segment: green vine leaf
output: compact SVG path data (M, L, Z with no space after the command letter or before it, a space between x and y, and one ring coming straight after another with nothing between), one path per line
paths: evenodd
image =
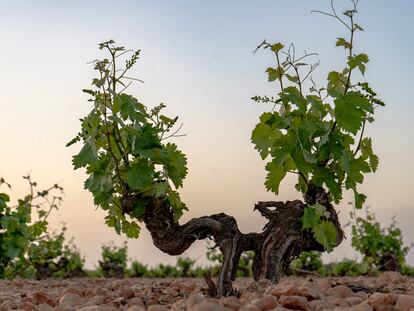
M304 213L301 220L302 220L302 229L308 229L312 228L318 224L319 222L320 216L318 216L315 209L313 208L307 207L304 209Z
M156 198L165 196L167 192L170 188L169 184L166 182L159 182L155 184L154 189L154 194Z
M350 92L343 96L339 97L335 99L335 115L339 126L343 129L356 135L361 128L364 120L368 112L373 114L373 108L371 103L363 96L357 92Z
M323 221L313 227L313 231L316 241L317 241L324 246L325 250L328 252L332 251L334 249L332 248L336 246L336 229L332 222L328 221Z
M98 159L97 154L97 149L93 138L90 138L86 140L84 145L78 155L73 156L73 158L72 162L74 166L74 169L76 169L87 166L90 163L97 160Z
M267 190L270 190L277 194L279 193L279 186L281 182L286 175L286 173L283 168L277 165L272 162L269 162L266 166L266 171L267 169L268 173L266 177L266 181L265 183Z
M372 139L368 137L366 137L361 140L361 145L360 143L362 156L364 159L368 159L372 172L374 172L378 169L379 160L378 156L373 153L372 144Z
M140 159L132 163L127 173L127 182L131 189L131 190L140 192L146 190L152 186L153 184L155 171L148 161L143 159Z
M358 193L356 189L354 187L353 192L354 192L355 208L360 209L362 208L364 203L365 203L367 196L361 193Z
M276 139L280 137L280 132L277 130L266 124L261 122L257 124L251 135L251 141L255 144L255 148L260 152L262 159L264 159L268 156L271 149Z
M349 65L351 70L358 67L361 73L364 75L366 68L366 63L368 63L369 59L367 54L362 53L360 54L354 55L349 57L348 60L348 65Z
M165 168L168 175L171 180L176 188L182 187L184 178L187 174L187 161L186 157L182 152L178 150L176 145L172 143L167 143L164 148L164 152L166 159Z
M268 67L266 71L268 74L268 82L271 82L280 79L283 75L283 69L280 67L276 68Z
M116 95L114 99L113 104L113 112L115 113L120 112L120 115L124 121L130 120L134 122L145 122L146 115L146 110L144 105L138 102L138 100L130 95L125 94L121 93Z
M342 46L346 49L350 49L351 47L350 41L349 43L346 39L345 39L341 37L342 38L337 38L336 46Z

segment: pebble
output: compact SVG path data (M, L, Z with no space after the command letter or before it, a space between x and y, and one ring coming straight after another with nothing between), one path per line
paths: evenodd
M135 292L131 289L124 289L120 291L120 297L121 297L125 299L130 299L134 297L135 297Z
M144 311L146 310L145 306L137 305L133 305L129 306L123 309L126 311Z
M360 304L363 300L362 298L355 296L357 297L349 297L345 299L345 300L349 306L352 306Z
M163 311L167 310L180 311L186 310L191 311L253 311L314 310L405 311L414 311L414 278L403 276L398 273L388 272L376 277L370 277L316 278L312 281L299 277L283 277L277 286L264 282L254 282L249 278L235 279L234 288L241 293L240 297L230 297L212 298L204 294L205 282L201 279L153 279L135 278L118 280L85 278L81 279L50 279L39 281L32 280L0 281L0 311L12 310L39 311L96 311L114 311L118 310L127 311ZM385 285L384 292L369 294L362 292L353 293L348 286L335 284L353 284L365 287L376 287L380 284Z
M404 276L397 272L391 271L386 271L388 272L384 272L379 276L379 280L384 284L393 284L404 283L407 279L408 278Z
M370 305L365 301L361 303L352 307L352 310L357 311L373 311L373 307Z
M287 308L294 309L304 310L308 310L308 302L306 298L301 296L281 296L279 301L282 306Z
M47 304L51 306L54 306L54 302L52 298L46 292L42 291L35 291L32 296L33 302L36 304Z
M401 294L398 298L395 305L395 308L400 311L407 311L414 307L414 297L405 294Z
M78 307L84 304L85 303L84 298L80 297L78 294L66 293L68 294L64 294L59 300L59 306L65 308Z
M239 310L242 306L243 305L241 301L236 297L235 296L232 296L228 297L221 297L219 301L220 304L229 309L235 311Z
M53 311L54 309L53 307L46 303L43 303L39 305L37 310L40 311Z
M343 285L338 285L327 290L326 295L333 296L340 298L346 298L353 297L354 295L353 291L348 287Z
M391 294L387 293L388 294L380 293L373 293L369 298L369 304L376 310L381 307L385 305L393 305L396 303L397 297L395 294Z
M337 306L324 300L314 300L310 302L309 303L308 305L311 310L319 311L326 310L332 310L336 308Z
M298 293L299 291L297 286L293 284L289 284L285 285L281 284L277 286L272 290L271 289L271 294L278 297L283 296L289 296L298 295Z
M251 301L261 310L266 311L270 310L278 306L278 300L275 296L271 295L267 295L255 300Z
M77 309L77 311L95 311L99 310L99 306L97 305L93 305L91 306L87 306L80 308Z
M320 299L321 296L319 291L321 290L314 284L312 283L308 283L298 287L298 295L301 296L306 297L309 301L317 299Z
M153 305L149 306L147 310L150 311L169 311L169 308L165 307L167 306L156 304L158 305Z
M239 309L239 311L261 311L261 309L254 304L250 303L246 305Z
M223 306L219 304L207 301L203 301L203 302L197 304L193 307L188 309L188 311L229 311L230 309Z

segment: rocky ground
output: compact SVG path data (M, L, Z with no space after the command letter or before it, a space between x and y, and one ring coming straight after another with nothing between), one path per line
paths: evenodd
M36 310L43 311L56 310L67 311L71 310L88 311L100 310L104 311L117 310L139 311L143 310L160 311L164 310L217 311L233 310L248 311L273 310L414 310L414 278L405 277L393 272L387 272L378 277L364 277L322 278L313 276L304 278L296 277L283 278L277 286L264 283L256 283L246 278L236 280L234 286L241 292L239 297L212 298L205 294L206 283L201 279L144 279L140 278L122 279L101 279L83 278L62 280L52 279L41 281L26 280L0 281L0 310Z

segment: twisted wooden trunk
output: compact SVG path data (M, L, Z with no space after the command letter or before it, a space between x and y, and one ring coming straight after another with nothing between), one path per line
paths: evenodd
M217 295L222 296L228 296L236 293L232 287L232 282L235 278L239 260L241 255L245 251L254 251L255 255L253 261L253 275L255 280L266 279L272 282L277 283L283 270L289 267L291 261L303 251L308 251L312 250L323 251L323 246L315 241L311 233L303 230L301 220L306 204L318 203L325 206L330 215L330 219L334 224L337 230L337 246L343 239L343 233L334 207L330 204L326 192L321 188L313 186L309 188L308 192L305 196L305 203L299 200L283 202L270 201L264 202L258 202L253 209L258 210L268 221L261 233L241 233L234 217L222 213L195 218L182 225L174 221L173 212L167 201L160 198L153 198L144 216L144 222L152 237L155 246L162 251L171 255L179 255L189 248L194 241L209 238L213 239L223 255L224 259L217 282ZM123 211L129 213L134 200L133 196L126 197L122 201Z

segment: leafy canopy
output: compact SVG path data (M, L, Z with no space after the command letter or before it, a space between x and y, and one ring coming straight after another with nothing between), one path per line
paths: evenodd
M53 209L58 209L59 205L62 200L63 188L56 184L48 188L42 190L38 188L38 184L29 176L23 176L29 184L29 193L21 199L18 199L16 204L12 204L9 195L4 192L0 192L0 279L7 278L13 278L23 270L27 268L31 263L28 257L28 252L32 246L45 240L45 235L48 228L48 218ZM11 191L11 185L7 183L5 179L0 176L0 186L7 186Z
M257 96L251 98L256 102L273 104L271 111L262 114L257 125L252 132L251 139L263 160L267 160L266 169L268 173L265 183L267 189L278 195L280 183L288 173L298 174L296 189L305 194L310 184L326 188L330 199L337 204L341 201L343 188L353 190L357 207L361 207L365 199L364 195L358 192L357 187L363 180L365 173L374 172L378 166L378 158L373 151L371 138L364 136L365 125L374 121L373 115L376 107L385 105L378 98L367 82L354 82L350 75L357 70L363 75L368 61L368 55L354 53L354 33L363 29L354 22L354 16L357 12L355 8L344 13L349 19L350 40L338 38L336 45L348 51L347 66L341 71L331 71L328 75L326 87L318 88L310 76L320 62L307 64L307 60L318 55L306 53L298 58L293 44L286 49L282 43L271 44L265 41L260 44L257 49L268 49L276 56L277 66L267 68L268 82L278 82L280 89L277 97ZM305 92L306 85L310 85L309 92Z
M403 266L405 262L405 257L413 245L408 246L404 246L402 233L394 217L393 216L391 224L387 227L382 227L376 218L374 214L367 209L365 218L358 216L354 210L351 214L352 235L351 244L355 249L362 254L364 262L368 264L370 268L379 269L383 269L390 257L390 255L395 257L400 266Z
M90 101L92 105L91 110L87 116L81 119L81 132L66 145L69 146L81 140L83 145L78 155L73 156L73 167L77 169L85 167L88 177L83 185L93 194L95 204L107 212L106 223L119 233L123 232L129 237L139 237L140 229L138 222L142 221L146 209L153 198L161 198L168 201L174 213L175 219L179 219L186 207L176 190L183 185L183 181L187 173L187 157L172 143L164 140L176 136L181 127L174 130L178 117L171 118L163 114L164 103L149 109L134 97L124 92L134 80L141 81L127 76L139 57L140 51L132 51L115 45L113 40L99 44L100 49L108 53L109 57L94 62L94 68L97 72L97 77L92 80L93 89L82 90L91 96ZM128 215L121 208L122 199L134 196ZM121 58L128 54L131 56L125 60L124 66L120 66Z
M354 53L354 40L356 32L364 30L354 20L357 1L353 1L353 8L343 13L344 17L338 16L335 10L331 13L316 11L338 19L350 32L349 40L341 37L337 39L336 46L344 48L347 53L347 60L344 70L328 72L326 87L318 88L310 75L318 66L317 54L304 52L303 56L298 56L292 43L287 49L282 43L269 43L264 41L256 48L269 50L275 57L276 65L266 69L269 82L278 84L280 91L276 97L256 96L252 98L255 102L271 104L273 109L262 114L257 125L252 131L251 140L263 160L268 161L265 167L267 174L265 184L267 190L278 194L281 182L289 172L297 175L296 189L305 195L310 185L321 187L328 193L330 201L338 204L342 199L343 189L353 190L356 208L361 208L367 197L358 191L358 185L362 183L366 173L375 172L378 166L378 158L373 151L371 138L365 136L365 125L373 122L375 109L384 105L367 82L358 82L353 79L357 72L364 76L369 58L365 53ZM334 236L328 236L335 230L325 221L319 222L313 221L311 226L306 222L313 218L306 214L304 218L304 228L311 227L317 240L329 249ZM307 209L309 214L314 209Z

